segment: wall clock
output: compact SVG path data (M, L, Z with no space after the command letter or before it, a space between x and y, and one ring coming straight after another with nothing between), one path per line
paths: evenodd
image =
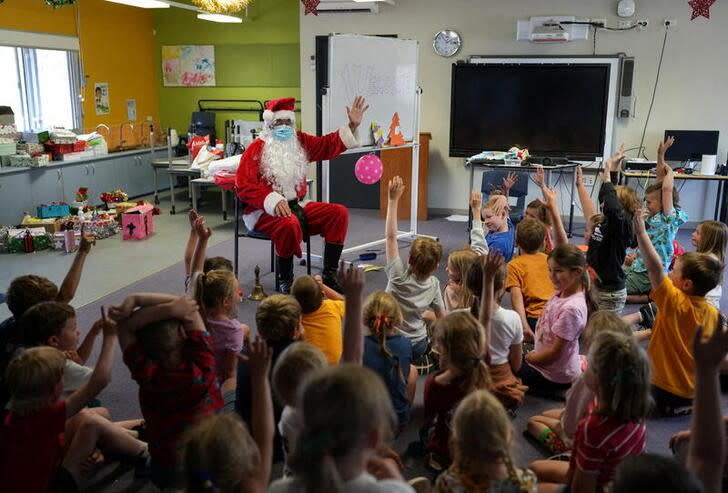
M433 39L433 48L436 54L445 57L450 57L456 54L460 50L462 42L460 35L455 30L445 29L438 32Z

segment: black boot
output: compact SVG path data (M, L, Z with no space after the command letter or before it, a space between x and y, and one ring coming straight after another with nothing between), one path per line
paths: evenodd
M332 289L340 293L343 292L337 281L337 275L340 257L343 249L343 245L326 243L324 248L323 265L322 277L323 283Z
M292 284L294 279L293 268L293 257L285 257L277 256L276 259L277 265L278 287L278 292L285 294L290 294Z

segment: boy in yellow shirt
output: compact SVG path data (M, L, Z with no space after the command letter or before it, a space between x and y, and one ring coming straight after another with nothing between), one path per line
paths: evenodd
M312 276L303 276L296 278L291 288L291 295L295 297L301 306L303 333L303 339L323 352L329 365L338 365L343 351L342 325L345 314L343 296L329 288Z
M524 341L533 342L535 327L546 303L553 293L554 289L549 277L548 264L548 257L543 251L546 229L544 225L535 219L527 218L518 224L516 231L516 243L521 253L508 263L508 274L505 286L506 290L510 291L513 309L519 314L524 333Z
M652 288L650 296L659 309L652 330L638 333L638 338L650 338L648 353L651 364L652 395L655 401L657 414L666 416L690 413L695 386L695 366L691 349L697 325L703 325L703 337L709 337L717 325L719 315L718 310L707 302L704 296L720 282L723 266L720 261L706 254L688 253L678 258L672 271L665 275L662 262L647 234L642 210L638 210L633 217L634 232L645 263Z

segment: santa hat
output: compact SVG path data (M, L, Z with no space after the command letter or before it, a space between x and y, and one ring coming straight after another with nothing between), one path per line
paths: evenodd
M295 123L295 111L294 113L295 102L295 98L281 98L268 101L263 116L264 121L271 124L273 121L281 119L282 120L288 119Z

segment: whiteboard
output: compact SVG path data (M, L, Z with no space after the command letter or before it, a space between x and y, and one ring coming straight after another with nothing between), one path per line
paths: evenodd
M369 107L359 128L359 133L362 146L373 145L371 122L376 121L381 127L387 137L394 112L399 114L400 128L406 141L412 141L416 131L418 55L418 42L413 40L357 35L331 35L329 39L328 68L328 120L324 117L324 132L333 131L346 122L346 106L350 107L355 97L359 95L364 97Z

